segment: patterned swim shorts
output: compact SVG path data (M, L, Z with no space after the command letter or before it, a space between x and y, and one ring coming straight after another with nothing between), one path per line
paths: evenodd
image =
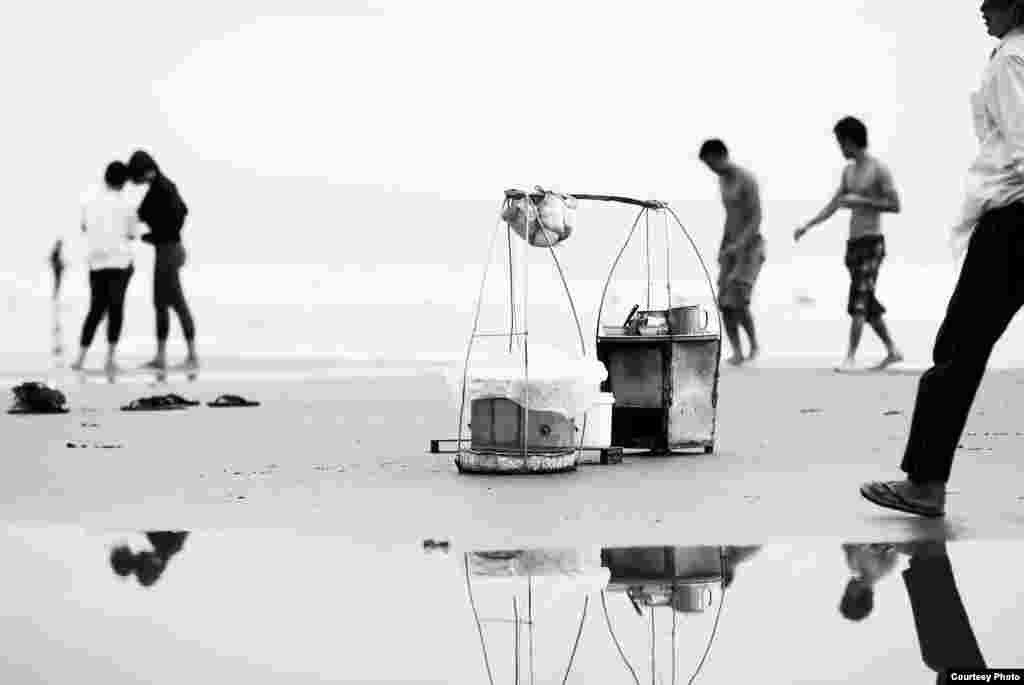
M868 320L872 320L884 314L886 310L876 297L875 290L881 264L885 256L885 244L883 236L866 236L848 241L845 262L851 278L847 310L850 316L862 315Z
M752 244L734 254L720 256L719 261L720 269L718 283L719 306L724 309L742 309L748 307L751 302L753 287L766 260L764 238L758 237Z

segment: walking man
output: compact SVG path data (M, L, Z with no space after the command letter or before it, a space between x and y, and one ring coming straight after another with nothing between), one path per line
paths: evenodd
M699 151L699 159L718 177L722 201L726 212L725 225L719 255L718 297L726 331L733 353L728 361L735 366L756 358L760 352L753 317L750 310L753 288L766 258L764 240L760 230L762 215L758 183L753 175L730 160L727 146L720 139L711 139L704 142ZM740 327L748 336L749 354L744 358L740 337Z
M813 227L829 219L840 209L851 209L850 230L845 260L851 279L847 311L851 318L848 352L838 371L853 370L865 321L871 326L886 348L886 357L873 368L878 371L904 359L894 344L884 320L885 307L878 301L875 292L880 266L885 256L885 243L881 227L881 214L885 212L899 213L900 201L890 172L884 164L868 153L868 133L864 123L853 117L845 117L834 126L834 133L843 156L851 162L844 169L839 186L833 197L821 212L793 233L797 242Z
M901 466L905 480L867 483L861 487L861 495L880 506L928 517L939 517L945 514L946 485L950 476L955 452L993 348L1024 301L1024 89L1024 0L984 0L980 8L990 36L1001 39L984 71L980 89L972 98L975 129L981 147L968 172L967 193L961 218L953 230L953 244L960 252L966 243L964 263L934 345L932 367L921 376L909 435Z
M149 226L150 232L142 236L142 240L153 245L155 249L153 299L156 315L157 352L155 358L146 364L146 368L162 370L167 368L166 346L170 327L170 309L174 310L180 323L187 347L187 356L182 367L188 370L198 369L199 361L196 351L194 322L182 289L179 272L186 262L186 253L181 241L181 232L188 210L174 183L162 173L152 157L144 151L138 150L130 157L128 166L133 183L150 185L138 210L138 218Z

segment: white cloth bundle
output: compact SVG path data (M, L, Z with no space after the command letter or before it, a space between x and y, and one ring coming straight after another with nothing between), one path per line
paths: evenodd
M575 227L576 217L576 200L570 196L562 195L536 188L543 193L543 198L536 204L527 192L522 198L510 202L503 211L501 216L519 236L528 241L530 245L538 247L554 246L568 238Z

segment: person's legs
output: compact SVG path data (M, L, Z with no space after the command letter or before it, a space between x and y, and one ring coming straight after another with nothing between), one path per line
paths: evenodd
M929 668L943 676L950 668L985 668L985 662L958 591L944 542L912 544L909 568L902 574L911 606L923 661Z
M731 364L736 365L741 364L744 360L739 333L739 318L737 314L737 310L729 306L724 306L721 308L724 327L733 353L727 361Z
M169 302L171 307L177 315L187 347L187 356L185 362L186 366L198 366L198 358L195 345L195 327L191 312L186 300L180 280L180 268L184 266L185 254L183 246L178 245L175 266L168 278L169 282Z
M758 356L760 347L757 339L753 317L749 305L738 311L738 321L742 329L746 332L750 345L750 349L748 359L753 360Z
M74 370L81 370L84 366L85 358L99 324L106 313L108 307L107 292L106 288L107 270L91 270L89 275L90 287L90 306L82 328L80 339L80 349L78 359L70 366Z
M921 376L906 448L901 466L908 479L889 483L888 487L906 500L943 510L945 500L945 485L949 479L957 445L966 423L992 349L1024 301L1024 234L1024 205L1015 205L986 213L972 237L960 275L935 342L932 367Z
M109 311L107 327L108 352L106 366L108 371L116 371L116 350L121 334L123 326L124 305L127 288L133 273L133 268L129 267L125 269L119 269L108 282Z
M867 321L886 348L886 357L873 368L880 371L892 364L903 361L903 356L895 346L884 320L886 309L877 298L876 292L880 268L885 256L884 238L880 236L873 241L871 258L866 260L863 265L863 279L867 293Z
M169 258L168 245L157 245L155 249L153 284L153 302L155 315L157 350L155 358L145 365L148 368L162 369L166 367L166 348L170 327L170 309L171 291L173 287L173 271Z
M862 338L863 327L865 322L865 316L862 314L852 314L849 336L848 349L845 360L845 364L850 365L854 363L857 351Z

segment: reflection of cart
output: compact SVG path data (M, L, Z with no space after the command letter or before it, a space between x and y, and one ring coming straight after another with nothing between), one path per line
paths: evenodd
M618 197L600 198L641 207L624 242L614 261L605 284L598 313L597 356L607 366L609 375L601 390L613 393L615 400L612 416L612 445L623 448L639 448L661 453L690 448L702 448L707 453L714 452L717 400L721 352L721 319L716 330L708 330L707 325L687 326L683 314L694 307L675 307L672 294L671 223L678 227L700 264L714 303L716 296L709 272L695 244L676 214L666 203ZM626 251L637 237L643 258L646 289L644 307L638 302L624 321L602 322L609 288ZM659 228L663 229L664 288L666 307L657 309L652 306L655 276L651 258L652 246Z
M572 671L587 615L591 591L603 587L607 582L607 573L597 563L596 553L592 561L587 557L580 558L577 552L569 550L521 550L465 553L463 561L468 599L475 620L488 681L493 684L502 665L510 665L515 683L536 682L539 669L544 682L556 682L553 671L557 669L561 682L565 683ZM564 661L554 654L552 659L538 660L535 648L536 615L545 603L538 595L543 593L546 582L568 583L572 594L582 595L582 605L575 631L565 633L566 638L575 637ZM473 584L480 585L482 581L491 581L492 588L499 591L502 600L491 607L490 612L482 616L478 604L478 597ZM548 631L540 649L560 649L550 641L552 633ZM512 647L511 664L507 662L509 641ZM494 610L504 613L511 602L511 613L503 616ZM564 598L566 587L555 593Z
M601 550L602 565L609 568L611 575L607 590L601 593L602 607L609 635L624 665L636 684L640 683L638 655L649 656L652 683L658 675L655 614L669 611L671 622L669 662L671 673L670 679L660 679L674 685L678 682L677 656L679 647L677 626L679 614L696 615L707 611L715 601L716 593L718 606L703 654L689 682L693 683L706 661L718 629L725 592L725 562L722 548L717 546L685 547L610 548ZM634 652L635 667L613 626L608 597L616 595L626 597L637 615L632 619L623 619L620 611L619 629L626 627L647 633L645 609L649 610L649 625L650 644L641 652Z

